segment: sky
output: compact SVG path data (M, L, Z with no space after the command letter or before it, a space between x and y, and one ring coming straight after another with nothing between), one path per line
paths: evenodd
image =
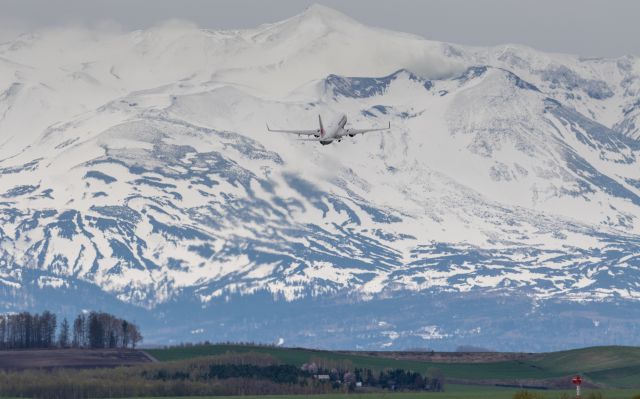
M316 2L338 10L366 24L420 35L428 39L481 46L511 43L524 44L544 51L570 53L586 56L616 57L628 54L640 56L640 1L633 0L376 0L115 0L0 0L0 40L7 41L21 33L44 28L68 25L97 26L115 26L125 30L144 29L167 19L184 19L192 21L206 29L233 29L252 28L264 23L276 22L302 12L307 6Z

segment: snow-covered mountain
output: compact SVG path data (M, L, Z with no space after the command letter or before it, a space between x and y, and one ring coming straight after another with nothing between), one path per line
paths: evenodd
M640 59L585 59L571 55L543 53L520 45L479 48L429 41L420 37L368 27L324 6L313 6L301 14L281 22L243 31L210 31L176 21L143 31L122 33L64 28L22 36L0 47L0 303L6 311L47 308L67 313L98 307L139 319L149 343L171 340L254 340L327 347L397 348L423 346L447 349L465 343L504 349L543 349L599 343L640 343L635 322L640 312ZM392 125L392 131L367 135L324 146L265 132L265 121L278 128L314 128L319 113L328 120L344 112L353 126Z

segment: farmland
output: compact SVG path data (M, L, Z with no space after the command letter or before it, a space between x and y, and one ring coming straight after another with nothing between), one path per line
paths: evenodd
M451 386L446 392L436 393L378 393L356 394L326 394L314 395L312 399L512 399L514 394L519 390L512 388L474 387L470 386ZM603 399L631 399L635 396L640 394L640 390L612 389L614 390L599 390L593 392L601 394ZM559 399L564 397L571 398L575 397L575 390L555 390L551 391L538 392L545 399ZM301 397L294 395L275 395L263 396L249 395L241 397L244 399L295 399ZM218 396L214 397L201 397L198 399L237 399L237 397L229 396ZM176 396L175 398L161 398L164 399L184 399ZM586 392L585 399L589 397L589 392Z
M326 351L297 348L284 348L244 345L197 345L193 346L148 350L150 354L160 361L168 361L231 353L244 353L249 352L269 354L284 363L299 366L316 358L330 359L336 361L348 361L355 367L379 370L387 368L399 368L425 372L430 368L438 368L449 381L462 382L466 384L494 385L498 384L544 386L550 388L572 388L568 376L579 373L584 376L587 386L592 385L602 388L640 388L640 348L611 346L586 348L566 351L536 354L524 354L511 360L504 360L480 362L477 353L473 362L468 362L467 358L456 355L449 356L442 354L438 357L439 361L415 360L406 355L402 356L390 357L383 352L367 353ZM496 359L495 354L487 354L487 359ZM425 354L417 353L415 357L425 358Z
M584 399L637 399L640 394L640 349L632 347L598 347L548 353L358 352L331 351L242 344L206 344L144 350L105 350L77 349L23 350L0 351L0 397L80 398L93 397L153 397L176 398L194 395L203 398L223 398L241 394L245 398L266 397L270 399L284 399L312 395L316 399L336 399L344 397L370 399L475 399L508 399L523 388L535 394L529 399L566 399L576 395L569 378L580 373L584 378ZM394 392L390 386L382 384L383 376L395 370L420 373L427 379L439 375L444 377L444 392L436 392L422 385L417 389L407 385L403 392ZM312 373L301 367L304 363L316 364L326 372L335 366L339 380L346 371L371 370L377 382L363 379L365 386L358 388L335 382L323 383L314 379Z
M151 362L151 359L142 351L110 349L87 350L85 349L37 349L35 350L10 350L0 351L0 370L8 370L65 368L80 368L113 367L141 364Z

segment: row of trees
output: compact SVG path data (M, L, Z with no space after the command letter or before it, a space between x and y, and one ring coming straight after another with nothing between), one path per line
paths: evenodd
M73 326L73 337L71 343L73 347L106 348L124 348L131 347L135 349L137 345L143 338L137 325L116 317L110 314L101 312L91 312L88 314L79 314L74 321Z
M65 348L71 347L80 348L134 348L143 338L137 325L109 314L100 312L80 313L74 321L72 328L66 318L61 322L59 330L56 315L48 311L38 314L32 314L28 312L6 315L0 315L0 349L52 348L56 347Z
M57 319L55 314L46 311L41 314L31 314L26 312L4 316L0 315L0 347L5 349L26 348L46 348L56 346L56 331Z

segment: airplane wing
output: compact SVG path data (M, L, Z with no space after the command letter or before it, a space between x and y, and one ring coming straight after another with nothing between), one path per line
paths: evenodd
M302 135L319 135L320 131L319 129L307 130L280 130L270 129L267 123L267 130L270 132L284 133Z
M348 128L350 129L345 129L344 134L345 135L354 136L352 135L363 134L369 132L381 131L388 130L391 128L390 121L388 127L382 128L359 129L354 129Z

